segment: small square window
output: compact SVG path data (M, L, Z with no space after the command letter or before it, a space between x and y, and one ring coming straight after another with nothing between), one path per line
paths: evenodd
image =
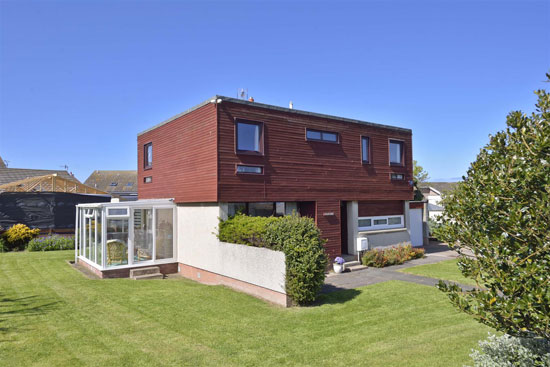
M258 122L246 121L240 120L236 120L236 146L238 152L262 153L262 124Z
M152 176L148 176L144 177L144 183L151 183L152 181Z
M387 223L387 219L375 219L374 221L374 225L386 225Z
M263 174L263 167L259 166L241 165L237 165L237 169L236 171L237 173L250 174Z
M391 176L391 180L404 180L404 174L402 174L392 173Z
M372 223L371 219L359 219L358 222L358 227L369 227L373 224Z

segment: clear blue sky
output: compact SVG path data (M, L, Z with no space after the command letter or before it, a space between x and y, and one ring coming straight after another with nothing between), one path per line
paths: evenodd
M461 177L490 134L504 128L507 112L517 109L532 113L536 99L532 90L550 87L543 79L550 66L550 1L484 1L287 2L81 1L4 1L0 1L0 154L12 167L57 169L66 163L81 181L96 169L136 169L136 145L137 133L216 94L235 96L238 88L245 87L258 102L287 106L292 99L295 108L411 128L413 133L414 156L433 178Z

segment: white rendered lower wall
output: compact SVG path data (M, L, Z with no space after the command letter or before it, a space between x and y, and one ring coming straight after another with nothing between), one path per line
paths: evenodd
M410 242L410 237L409 233L406 228L395 230L377 231L367 232L367 231L359 233L359 237L366 237L368 240L368 246L370 250L377 247L383 247L396 245L405 242Z
M206 204L178 205L177 210L178 225L177 230L178 262L224 276L235 279L285 294L285 257L282 252L249 246L225 243L219 241L216 236L219 218L224 216L224 209L218 204Z

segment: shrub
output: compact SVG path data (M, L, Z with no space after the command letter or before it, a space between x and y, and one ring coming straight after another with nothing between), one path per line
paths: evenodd
M6 252L7 250L7 246L3 237L4 236L0 236L0 252Z
M506 334L521 337L532 335L550 339L550 293L549 289L550 255L550 93L539 89L535 113L528 115L516 110L508 115L505 129L490 137L488 144L482 148L463 179L451 193L443 198L444 213L441 219L441 225L436 231L437 238L451 245L460 253L474 256L459 256L458 267L465 277L475 280L478 286L475 290L467 291L454 284L440 282L438 286L458 309L475 317L478 321Z
M379 267L377 268L393 265L398 265L412 259L420 258L424 256L424 249L412 248L410 243L403 244L383 249L373 249L365 252L362 258L362 264L366 266Z
M299 304L307 304L315 300L324 282L328 259L323 246L325 242L321 237L320 231L311 218L292 215L279 218L271 222L267 226L264 238L271 248L284 252L286 260L286 283L285 287L287 294L295 302Z
M27 246L27 251L43 251L66 250L70 250L75 248L75 244L74 237L64 237L55 235L53 236L36 238L30 241Z
M27 226L23 224L16 224L7 230L2 236L4 240L5 244L4 245L8 251L13 250L24 250L29 241L38 236L39 232L39 229L31 229Z
M531 367L546 367L550 366L550 340L541 338L523 338L506 335L500 336L492 335L486 340L479 342L480 350L474 350L470 356L473 359L475 367L500 367L504 366Z
M231 243L250 245L258 247L267 247L263 240L267 226L267 225L278 219L275 217L252 217L242 214L237 214L224 221L220 221L217 236L220 241Z

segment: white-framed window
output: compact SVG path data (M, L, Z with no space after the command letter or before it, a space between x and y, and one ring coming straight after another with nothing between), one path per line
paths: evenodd
M387 229L402 228L404 227L404 215L389 215L387 216L358 217L358 229L361 231L366 231Z
M129 217L129 208L127 207L114 207L110 208L107 208L107 217Z

